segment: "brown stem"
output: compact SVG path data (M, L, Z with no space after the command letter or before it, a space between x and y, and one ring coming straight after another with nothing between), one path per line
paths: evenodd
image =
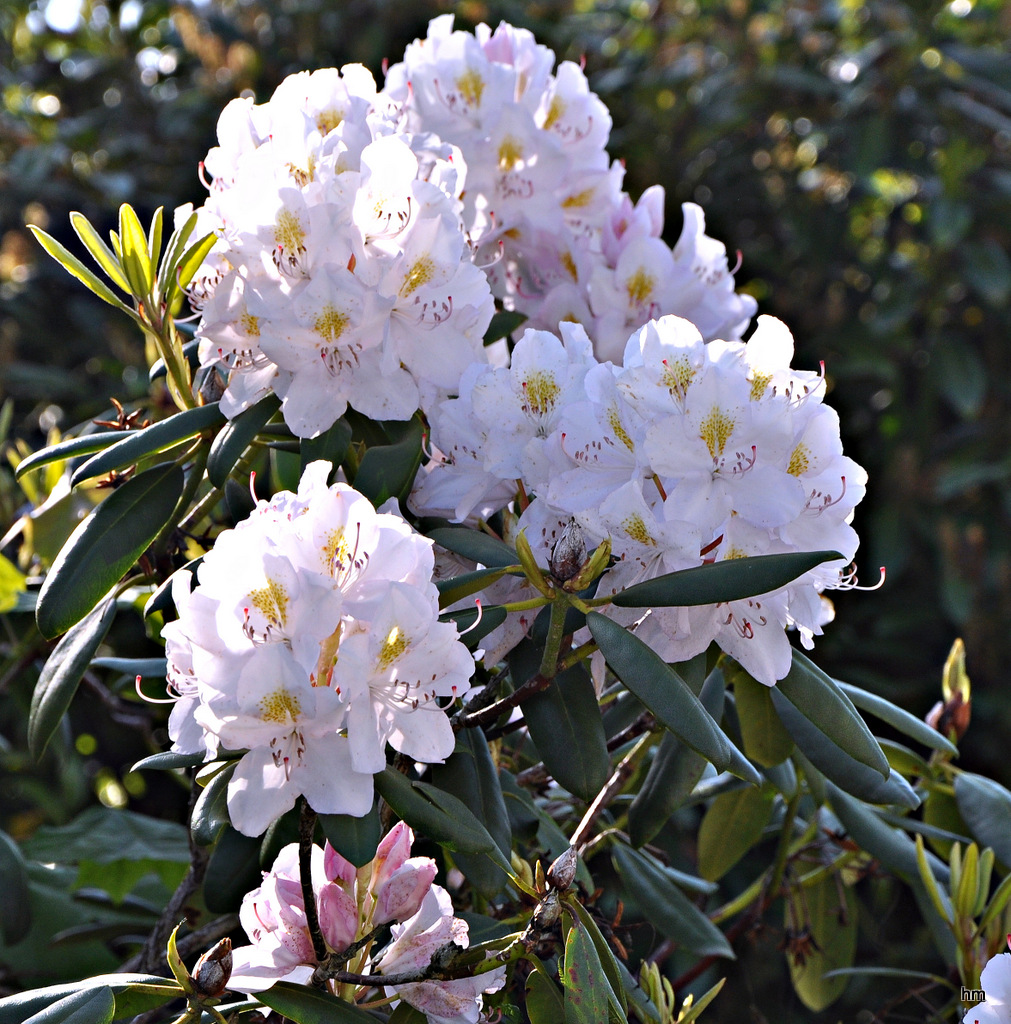
M497 720L501 715L517 706L529 697L547 688L553 680L538 672L512 693L481 710L468 714L458 715L453 722L455 732L467 728L489 724Z
M299 826L299 868L301 888L307 925L311 938L316 959L321 962L328 956L328 950L320 929L316 901L312 882L311 865L314 838L317 816L303 795L300 799L301 804Z

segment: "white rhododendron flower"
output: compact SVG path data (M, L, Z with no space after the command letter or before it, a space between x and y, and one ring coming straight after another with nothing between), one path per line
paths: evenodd
M963 1024L1011 1024L1011 953L1001 953L990 959L983 969L980 984L986 995L984 1001L967 1010L963 1019Z
M180 699L169 722L175 749L214 755L221 748L247 751L237 763L227 789L231 823L246 834L259 835L303 793L317 812L363 815L372 807L372 775L386 766L386 743L419 761L440 762L451 754L455 743L444 704L467 691L474 661L451 624L439 622L432 545L392 512L377 512L366 499L345 484L326 485L330 464L318 461L306 468L297 495L285 491L258 505L249 518L220 536L198 570L198 586L190 594L188 573L175 586L179 619L164 628L169 679Z

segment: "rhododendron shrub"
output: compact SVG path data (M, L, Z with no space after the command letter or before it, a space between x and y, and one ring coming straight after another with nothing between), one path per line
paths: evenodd
M1009 792L952 764L971 707L961 648L944 668L944 703L925 721L879 696L827 676L806 654L835 616L829 593L857 587L855 518L867 475L844 453L825 369L795 367L791 330L737 290L724 243L706 235L703 210L687 203L679 239L664 240L662 191L622 192L623 168L607 152L611 118L581 71L509 24L465 33L443 16L391 66L382 87L359 65L292 74L265 103L242 97L226 105L200 171L207 195L144 227L126 205L110 249L80 216L74 227L110 285L43 231L39 242L91 289L134 319L151 352L152 401L24 459L20 472L65 461L64 490L89 490L95 502L29 593L41 634L57 641L37 685L27 733L32 754L43 755L86 672L136 675L136 708L160 746L133 770L170 773L191 795L186 823L97 808L67 833L0 842L3 943L37 942L44 923L26 865L80 864L80 884L96 885L96 864L134 864L108 894L157 912L139 949L133 920L122 972L0 1000L0 1016L106 1021L154 1011L160 1018L238 1020L272 1009L294 1021L470 1022L482 1020L674 1022L722 1011L708 969L729 973L743 936L774 923L796 998L812 1012L833 1004L865 962L857 932L867 875L893 876L911 889L940 954L965 986L994 988L982 1016L1003 999L994 955L1008 917L1007 834L992 823L1011 809ZM114 618L143 618L150 656L108 657ZM874 720L926 750L926 756L870 731ZM175 891L147 886L148 867Z

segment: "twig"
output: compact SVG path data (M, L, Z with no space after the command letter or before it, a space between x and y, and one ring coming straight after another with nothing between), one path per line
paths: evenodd
M301 887L307 926L309 931L317 961L322 961L328 956L328 950L320 928L311 872L311 864L317 815L303 795L300 799L299 842L299 868Z
M621 761L610 778L590 805L570 840L570 845L578 850L585 842L593 826L594 820L600 812L621 789L633 771L639 754L651 738L647 735L642 737Z

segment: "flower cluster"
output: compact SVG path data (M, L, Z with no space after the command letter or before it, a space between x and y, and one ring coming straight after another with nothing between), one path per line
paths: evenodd
M386 975L424 972L436 954L450 944L466 948L469 942L467 923L455 917L447 892L433 883L437 867L431 858L409 857L414 835L407 825L399 822L380 843L373 861L358 870L330 846L312 848L311 875L320 932L330 953L353 950L345 969L358 975L370 969ZM252 944L235 949L229 988L246 993L261 991L281 980L308 985L319 963L308 926L299 870L297 843L283 848L260 887L244 896L239 918ZM496 968L478 976L446 981L422 980L391 985L387 991L425 1013L430 1024L460 1024L478 1021L482 993L497 991L505 981L505 968ZM377 930L391 923L392 941L378 952L373 949Z
M683 204L684 226L673 252L660 238L664 221L664 189L653 186L635 205L621 187L625 169L605 152L612 120L603 102L591 91L579 65L563 60L552 74L555 56L528 32L503 23L493 32L483 24L473 34L453 30L452 14L433 19L425 39L414 42L388 74L384 93L403 110L408 131L432 132L460 149L467 166L464 222L497 297L509 308L526 314L531 325L554 331L561 320L583 324L602 359L618 359L627 334L649 319L674 312L695 322L706 338L739 338L757 307L751 296L736 295L724 245L705 235L702 210L694 204Z
M749 342L706 341L689 321L670 316L646 324L627 341L622 366L597 362L585 332L577 325L561 324L562 340L546 332L528 330L515 348L509 369L474 366L463 377L460 397L444 402L433 415L433 442L444 455L419 482L412 499L416 508L462 521L501 510L518 493L525 506L517 524L545 563L570 520L594 543L609 537L617 562L604 576L597 594L612 593L654 576L720 560L793 551L836 550L843 560L817 568L778 592L722 605L641 611L611 608L605 612L632 626L667 661L682 661L704 651L713 640L768 686L788 673L791 655L784 627L795 626L808 647L832 612L821 591L850 584L844 571L856 551L857 537L849 523L866 484L863 470L842 454L837 414L823 403L824 379L817 374L792 370L793 340L782 322L763 316ZM513 623L487 641L495 657L523 634Z
M198 569L198 585L190 592L191 573L177 573L173 593L180 617L164 628L170 685L179 696L168 725L175 750L215 755L220 748L245 751L228 784L228 812L235 827L249 835L259 835L303 793L316 812L364 815L373 805L372 775L386 767L386 744L420 762L439 762L454 750L453 730L439 700L467 692L474 661L451 624L439 622L431 543L411 530L399 514L379 512L347 484L326 485L331 464L317 461L306 468L297 494L281 491L235 528L220 535Z
M472 261L460 224L459 203L463 166L450 147L431 136L403 134L378 97L374 81L364 68L355 65L289 76L263 106L238 98L225 107L218 124L219 145L209 152L202 167L212 178L209 197L199 212L201 227L219 236L190 293L203 312L199 330L201 363L229 375L221 406L230 417L272 389L281 397L286 424L299 436L311 437L330 426L350 405L373 419L407 419L430 397L454 387L463 368L481 353L482 338L493 311L488 282Z

